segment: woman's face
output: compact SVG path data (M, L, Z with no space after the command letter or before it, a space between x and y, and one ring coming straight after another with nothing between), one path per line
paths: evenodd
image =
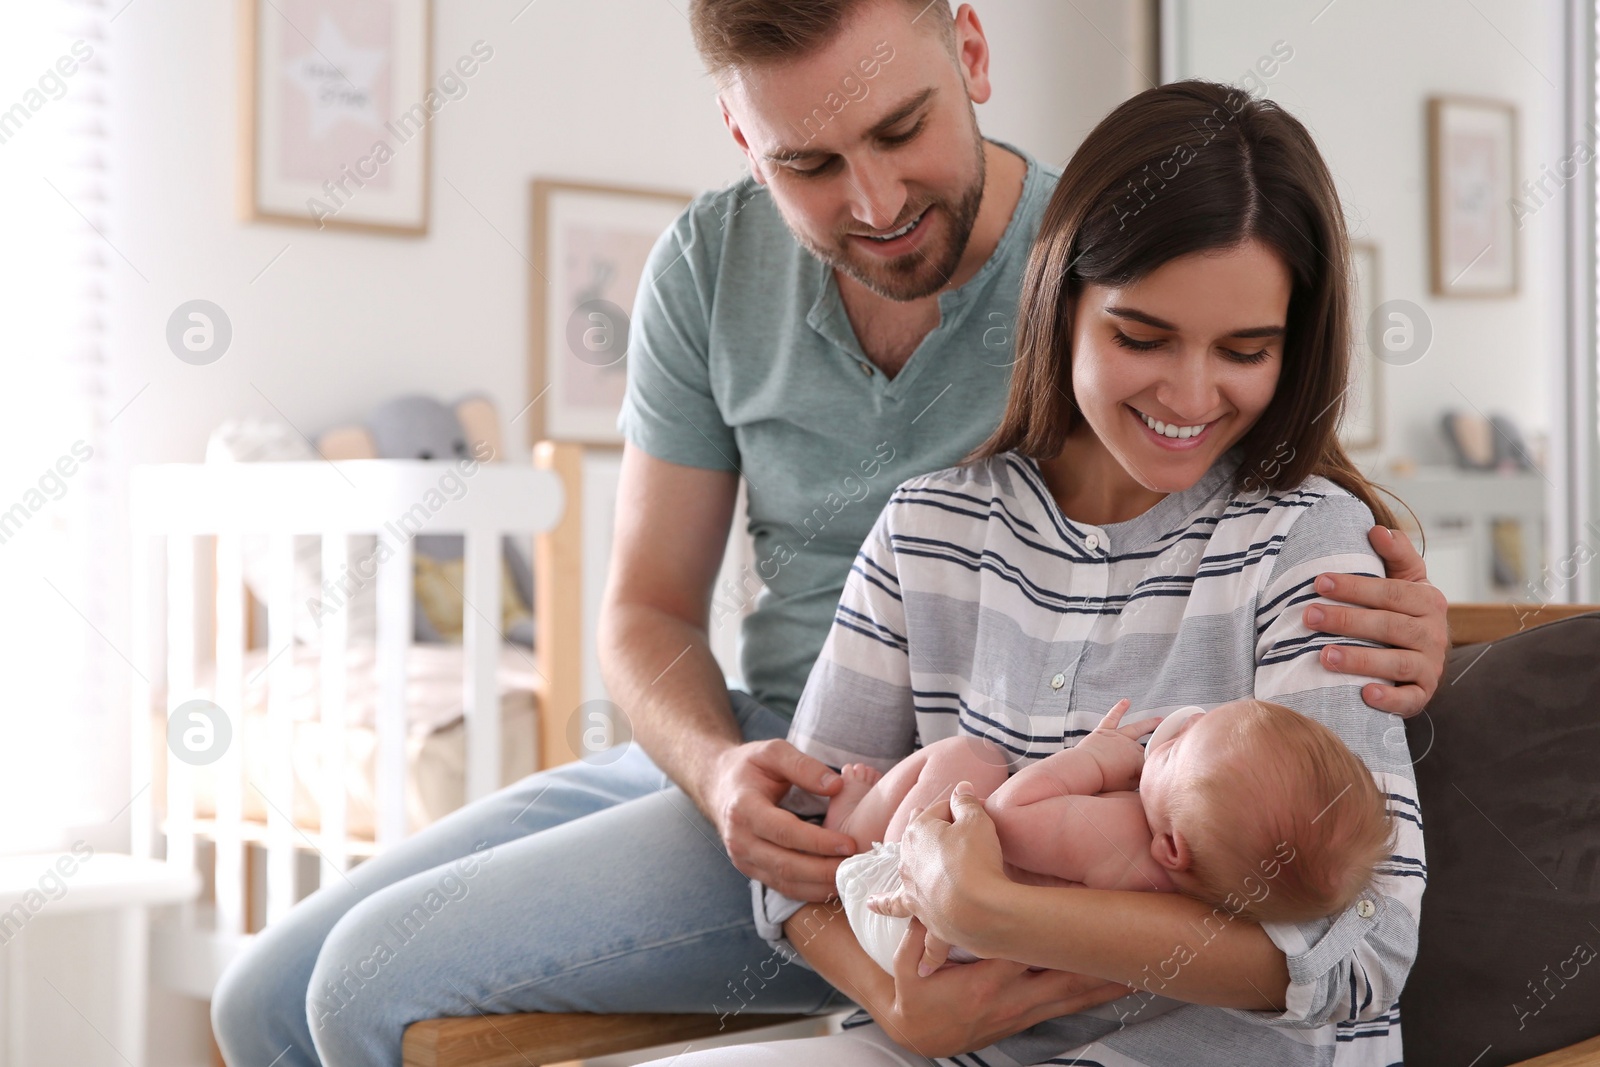
M1077 299L1073 340L1072 388L1089 428L1126 472L1151 492L1170 493L1190 488L1260 417L1272 398L1282 366L1284 330L1292 285L1290 270L1274 250L1253 239L1230 249L1194 253L1171 260L1137 281L1121 287L1087 285Z

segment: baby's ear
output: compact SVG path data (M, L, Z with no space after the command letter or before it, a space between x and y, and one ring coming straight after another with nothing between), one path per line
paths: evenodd
M1152 841L1152 853L1157 860L1167 871L1180 872L1188 870L1191 864L1191 855L1186 841L1181 833L1174 829L1157 835Z

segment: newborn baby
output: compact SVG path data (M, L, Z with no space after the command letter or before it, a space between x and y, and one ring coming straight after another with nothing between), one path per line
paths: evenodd
M852 836L864 851L842 862L836 881L849 921L864 949L888 971L909 920L882 916L866 908L866 898L899 888L898 842L915 808L938 804L962 780L970 781L996 827L1008 877L1020 882L1120 890L1179 891L1253 921L1301 921L1336 914L1351 904L1392 849L1393 829L1377 784L1364 764L1328 728L1279 704L1243 698L1206 711L1192 705L1159 720L1120 726L1130 701L1122 700L1076 745L1028 765L1010 777L1006 751L986 739L964 734L927 745L882 774L861 763L842 766L845 787L831 800L823 825ZM941 946L930 937L928 962L938 964ZM949 960L968 963L977 958L955 947ZM1151 733L1147 750L1137 739Z

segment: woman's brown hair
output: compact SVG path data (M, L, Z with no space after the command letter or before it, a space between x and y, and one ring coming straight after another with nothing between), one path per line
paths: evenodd
M1350 378L1350 252L1339 198L1325 163L1304 125L1274 103L1222 84L1191 80L1154 87L1120 104L1095 127L1068 163L1048 205L1026 267L1015 335L1015 362L1007 405L997 430L967 458L980 459L1014 449L1038 460L1054 458L1082 416L1072 392L1071 357L1075 302L1085 285L1121 286L1136 281L1174 258L1258 239L1281 255L1292 276L1281 371L1270 405L1236 446L1242 454L1235 487L1288 491L1312 475L1324 476L1365 502L1380 525L1395 527L1395 515L1345 453L1336 435Z

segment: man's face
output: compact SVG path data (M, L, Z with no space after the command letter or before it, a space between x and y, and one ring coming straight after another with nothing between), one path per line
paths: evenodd
M984 189L983 145L971 103L988 99L987 53L977 21L964 7L956 27L959 63L932 25L913 24L918 10L898 0L881 0L860 10L829 45L795 61L738 71L730 75L721 97L729 127L797 240L815 256L886 298L905 301L937 293L954 274L971 235Z

